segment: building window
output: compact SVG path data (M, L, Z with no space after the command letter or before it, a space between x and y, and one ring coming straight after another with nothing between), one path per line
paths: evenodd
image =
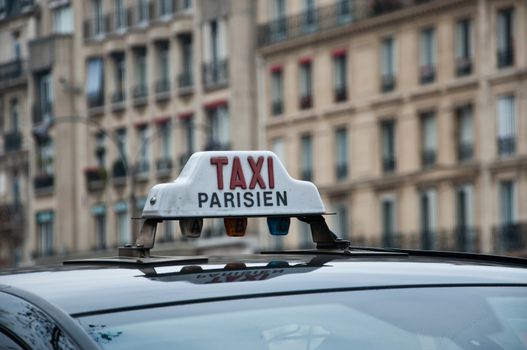
M393 198L384 198L381 202L382 233L382 243L384 247L396 247L399 245L397 239L396 219L395 206L395 202Z
M498 11L497 18L497 64L498 68L503 68L512 66L514 63L514 8L508 8Z
M348 143L347 128L339 128L335 130L336 163L335 165L336 177L338 180L345 179L348 175Z
M221 20L213 20L206 23L203 30L204 50L204 54L203 77L206 86L221 84L226 84L228 80L228 64L227 59L228 55L227 40L227 21L223 19Z
M396 86L396 70L395 51L395 47L394 40L391 36L382 40L381 47L381 92L389 92L394 90Z
M39 75L37 78L37 84L38 88L37 95L37 104L36 106L37 118L34 122L38 124L39 122L49 121L53 119L52 107L53 107L53 93L52 76L50 72Z
M157 47L157 51L158 67L157 71L158 77L156 84L156 92L166 92L170 90L170 60L169 45L168 41L164 42L158 42Z
M159 125L159 131L161 146L162 159L171 159L172 157L172 135L171 130L172 122L169 120L160 124Z
M230 126L228 108L226 104L222 104L212 108L208 108L207 110L210 128L209 134L208 143L206 147L207 150L226 150L230 149Z
M435 241L437 226L437 195L435 190L425 190L420 193L420 221L421 241L421 245L422 249L435 249Z
M46 139L48 140L43 140L37 143L37 150L36 154L37 158L37 167L38 175L45 175L52 176L54 173L54 154L53 139Z
M271 89L272 111L272 115L276 116L277 115L281 115L283 112L283 75L281 67L273 67L271 74Z
M116 222L118 238L118 243L120 247L131 242L130 221L128 215L128 205L125 201L121 201L116 203L114 209L116 216Z
M149 7L149 0L137 0L137 15L138 25L143 26L148 24L150 16Z
M185 152L184 156L188 156L195 152L195 129L194 125L193 116L190 114L181 119L182 121L184 133L184 146ZM183 167L186 162L181 162Z
M333 81L334 87L334 101L337 102L347 101L347 56L345 51L340 50L333 53L333 69L334 77Z
M316 7L315 0L303 0L303 7L304 9L302 15L302 21L303 29L304 33L309 33L313 32L317 30L317 11Z
M173 11L173 10L172 6L173 2L172 0L157 0L158 2L158 16L161 17L168 18L172 15Z
M115 90L112 96L112 103L119 103L124 101L126 97L126 70L125 55L122 53L116 53L112 55L114 67L115 81Z
M150 161L150 151L149 142L148 127L145 125L138 127L138 140L140 148L139 157L137 166L136 171L139 174L143 174L148 173L149 169Z
M396 156L395 133L395 120L386 120L381 123L382 151L382 168L385 173L393 172L396 168Z
M352 19L353 9L353 5L352 0L336 0L336 6L337 20L339 24L344 24L350 22Z
M307 181L311 181L313 178L313 153L312 136L309 134L305 134L301 136L301 153L300 160L301 162L300 166L301 174L300 179Z
M104 66L102 58L90 58L87 62L87 74L86 81L87 101L90 108L102 107L104 104Z
M497 142L498 154L500 156L508 156L513 155L516 151L516 124L515 101L515 97L512 95L501 96L498 100L497 113L497 119L498 138Z
M308 109L313 106L312 93L312 67L311 60L307 59L300 60L299 71L299 109Z
M127 25L127 20L126 11L124 5L124 0L114 0L114 11L115 30L118 31L122 31L126 29Z
M456 36L455 40L456 50L456 76L463 76L471 74L472 70L473 45L472 42L472 21L467 18L457 21L456 26Z
M102 204L99 204L92 207L92 214L94 219L95 231L95 241L96 243L94 248L99 250L106 249L107 245L107 226L106 205Z
M423 167L427 168L435 165L437 156L437 138L436 117L434 112L427 112L421 114L421 137L422 151L421 158Z
M434 82L436 78L436 71L437 51L436 36L434 28L428 28L421 31L420 38L420 84L426 84Z
M106 168L106 136L104 132L98 132L96 135L96 144L95 153L97 161L98 166L101 168Z
M53 10L53 29L55 33L73 33L74 28L73 21L73 13L70 5L65 5L67 6L62 6L58 7Z
M180 39L181 53L181 72L178 78L179 87L184 88L191 87L193 84L193 64L192 41L192 35L181 35L179 41Z
M346 203L340 203L335 206L336 220L336 233L338 237L343 238L350 237L349 222L348 224L349 217L348 212L348 208Z
M474 139L473 114L471 105L467 105L456 108L458 131L457 133L458 159L460 162L467 161L472 159L474 154Z
M181 5L181 9L185 11L188 11L192 9L192 0L182 0Z
M502 226L505 226L515 224L517 220L516 195L516 187L514 181L506 180L508 181L500 181L500 199L499 203L500 213L500 222Z
M94 25L93 29L93 33L95 36L104 34L105 31L104 24L103 7L102 0L92 0L92 4L93 18L94 19L93 24Z
M134 98L142 98L146 97L148 93L147 82L147 53L146 48L136 48L135 51L135 81L134 94Z
M270 31L271 41L274 42L284 40L287 36L286 0L271 0L270 3L270 17L271 21L270 26Z
M20 128L20 106L19 101L17 98L13 98L10 102L10 116L11 128L10 128L12 132L18 132Z
M473 206L473 186L469 184L458 186L456 193L456 226L454 239L455 239L457 251L474 251L476 247L474 244L475 235L473 217L474 213Z
M54 252L54 211L41 211L36 213L36 219L38 243L38 256L51 256Z
M284 139L282 137L278 137L278 138L273 139L271 145L272 152L274 152L278 157L284 166L285 168L286 164L286 155Z

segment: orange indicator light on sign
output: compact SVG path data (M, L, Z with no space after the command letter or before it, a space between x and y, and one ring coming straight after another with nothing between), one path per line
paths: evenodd
M247 225L247 218L225 218L224 220L224 224L226 231L227 235L231 237L240 237L244 236L246 231Z

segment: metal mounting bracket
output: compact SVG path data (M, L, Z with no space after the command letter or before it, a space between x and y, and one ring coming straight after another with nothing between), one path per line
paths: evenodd
M140 230L139 235L136 240L135 244L128 244L123 247L118 247L118 255L121 257L127 257L150 258L150 249L153 249L156 234L157 224L163 220L156 219L145 219Z
M306 216L298 217L299 220L307 223L310 225L313 242L316 242L316 249L329 249L346 250L350 245L349 241L338 238L336 234L331 231L322 215L316 215L314 216Z

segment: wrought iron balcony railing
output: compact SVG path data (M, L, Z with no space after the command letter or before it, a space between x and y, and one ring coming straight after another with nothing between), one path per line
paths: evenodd
M402 0L383 0L361 1L339 0L332 4L321 7L310 9L301 13L289 16L283 16L263 24L258 27L258 46L265 46L308 35L313 33L322 32L395 11L411 6L415 4L430 1Z
M395 156L386 156L384 157L383 158L383 169L384 173L390 173L396 170L396 160Z
M515 136L507 136L509 137L502 136L504 137L499 137L497 141L498 153L501 156L509 156L515 154L516 150L516 140Z
M339 87L335 87L334 90L334 101L337 102L342 102L346 101L348 97L347 94L347 87L345 86L341 86Z
M501 254L514 254L522 251L524 256L527 252L527 223L523 222L513 222L515 223L503 224L494 227L493 230L494 252Z
M283 102L282 100L272 101L272 115L274 116L281 115L283 112Z
M471 58L467 57L465 58L458 58L456 61L456 74L458 77L470 75L472 72L472 62Z
M312 100L312 96L313 95L310 94L306 95L300 96L299 101L299 108L302 109L307 109L312 108L313 105Z
M348 174L348 164L346 163L342 163L340 164L336 164L335 169L336 178L339 180L341 180L347 178Z
M17 151L21 149L22 143L22 133L18 130L14 130L16 131L11 131L5 134L4 135L4 151L5 153Z
M463 162L468 161L472 159L474 155L474 148L473 144L459 144L458 147L458 160L459 162Z
M178 86L181 88L191 88L193 85L193 76L191 72L182 72L177 76Z
M2 85L6 82L22 78L26 76L25 61L21 59L16 59L14 60L0 64L0 85Z
M512 46L507 48L503 49L497 51L497 64L498 68L505 68L514 65L514 51Z
M172 161L169 157L164 157L162 158L157 159L156 163L156 167L157 175L160 176L170 176L172 171L173 165Z
M34 189L37 194L52 192L54 188L54 175L52 174L40 174L36 176L35 176L33 180L34 182Z
M105 168L101 167L95 167L91 168L88 168L84 170L85 177L87 188L90 191L101 190L105 188L107 177L107 172Z
M162 78L155 82L155 91L158 95L160 93L165 93L170 91L170 79L166 78Z
M433 167L436 163L436 161L437 155L436 150L423 150L421 155L422 161L422 166L425 168Z
M224 59L215 62L205 63L203 65L203 84L207 87L211 87L221 85L227 85L229 80L228 63L228 59Z
M429 84L435 81L436 77L436 67L433 65L424 65L420 67L420 83L424 85L425 84Z
M396 82L395 75L391 74L386 74L381 77L381 90L383 93L390 92L394 90L396 86Z

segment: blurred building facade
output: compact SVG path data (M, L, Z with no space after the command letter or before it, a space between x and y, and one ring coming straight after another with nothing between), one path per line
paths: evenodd
M17 257L3 234L1 240L3 263L46 262L77 252L103 251L132 241L132 233L139 229L129 218L139 216L149 190L154 184L174 180L192 152L203 150L251 149L257 148L254 55L256 34L254 2L227 0L95 0L85 1L51 0L28 2L27 8L18 9L23 1L0 1L0 27L1 43L15 51L2 51L0 98L2 102L2 140L5 148L0 153L0 198L2 218L10 225L0 225L1 229L19 238ZM166 224L158 230L158 241L172 241L176 236L176 225ZM219 222L205 229L204 235L213 237L219 234ZM24 207L25 227L17 223L21 219L12 208ZM20 107L17 113L12 101L17 101ZM25 190L22 201L16 194Z
M526 247L527 198L527 42L523 39L527 33L527 5L525 1L507 0L352 1L340 0L258 0L258 76L261 88L260 123L265 126L266 146L280 156L293 176L316 182L329 208L338 214L330 220L338 233L358 244L434 249L451 249L516 254ZM309 240L292 235L286 242L287 246L308 245ZM306 226L297 226L301 237L306 237Z

